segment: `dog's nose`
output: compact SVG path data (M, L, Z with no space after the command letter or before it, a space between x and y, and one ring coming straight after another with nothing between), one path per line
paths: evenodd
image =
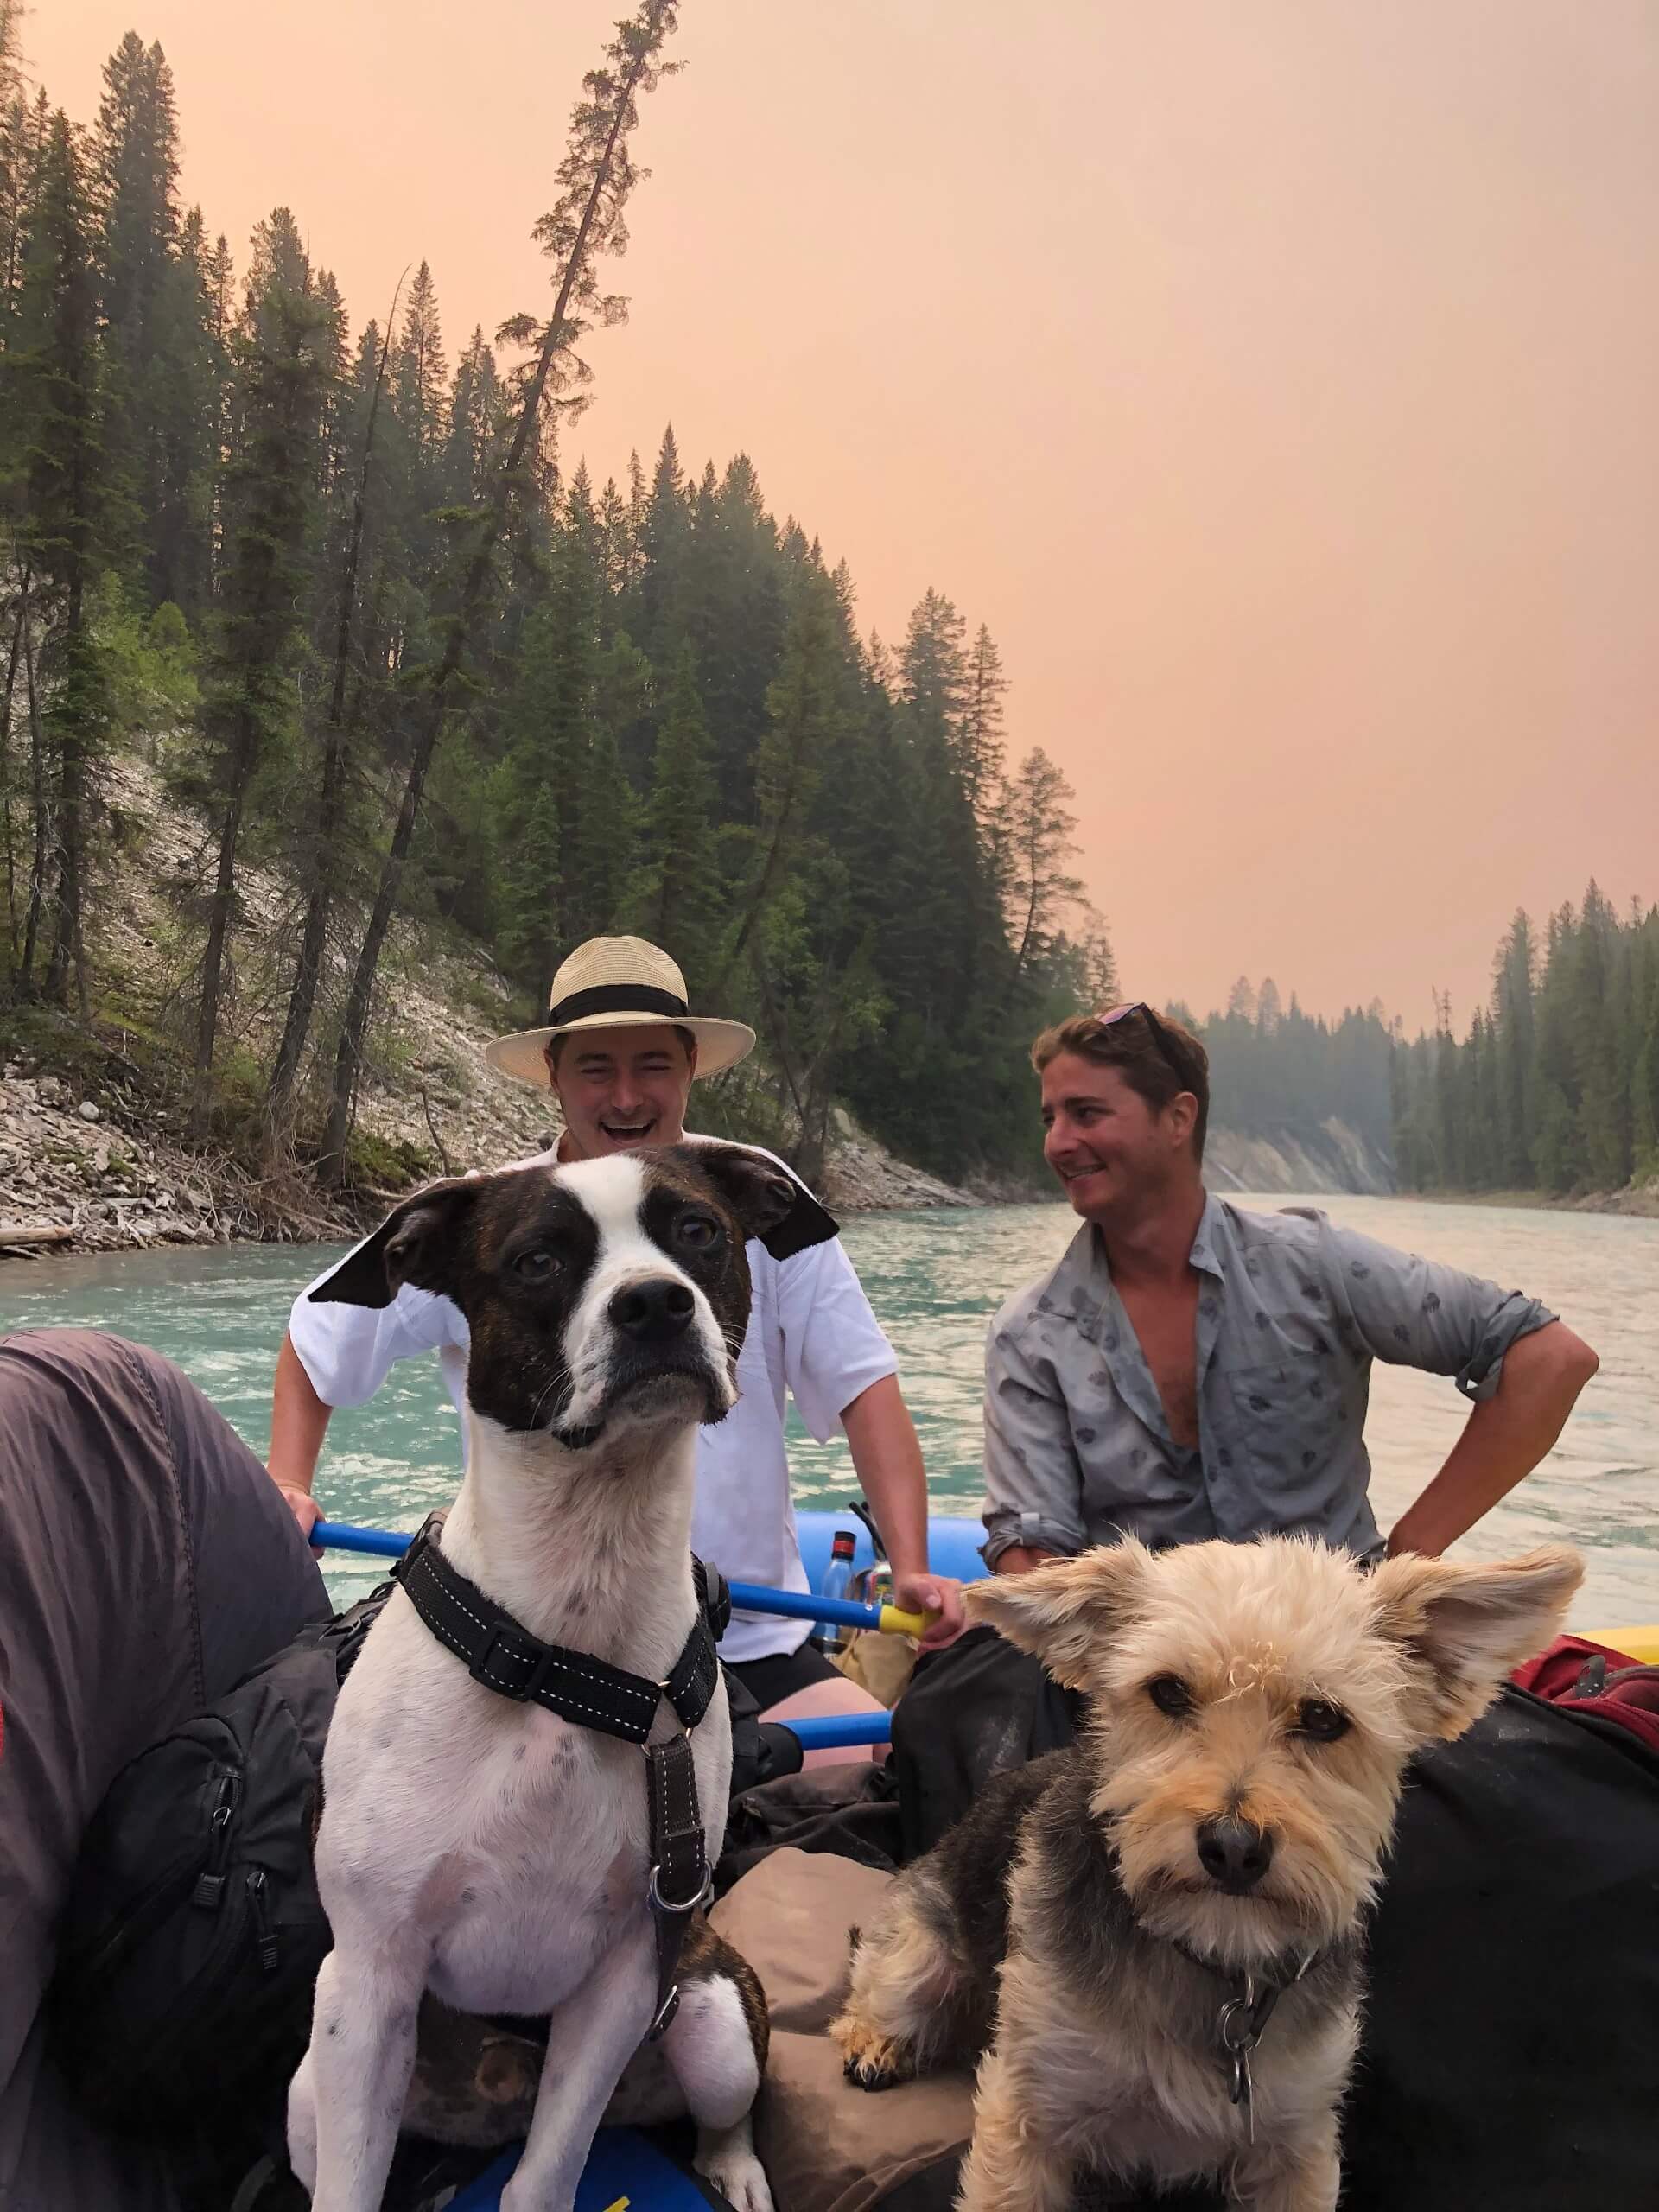
M1205 1870L1221 1889L1231 1894L1243 1894L1253 1889L1266 1874L1273 1858L1274 1844L1271 1832L1229 1815L1205 1821L1197 1831L1197 1853Z
M684 1334L690 1323L695 1307L694 1294L687 1283L670 1278L655 1278L635 1282L617 1292L610 1301L609 1316L616 1328L639 1343L665 1342Z

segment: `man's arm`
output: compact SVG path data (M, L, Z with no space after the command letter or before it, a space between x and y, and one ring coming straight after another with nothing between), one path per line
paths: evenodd
M268 1470L295 1515L302 1532L308 1535L320 1515L312 1494L317 1461L333 1408L318 1395L289 1335L285 1331L276 1368Z
M896 1376L889 1375L871 1384L842 1409L841 1417L859 1479L880 1526L893 1570L894 1603L901 1609L937 1614L922 1640L923 1649L934 1649L955 1639L964 1626L960 1587L954 1579L932 1575L927 1567L927 1502L925 1467L919 1443Z
M1014 1545L1007 1548L992 1561L992 1572L1000 1574L1015 1573L1029 1571L1047 1562L1059 1555L1039 1547Z
M1580 1393L1598 1368L1595 1353L1536 1299L1326 1224L1326 1287L1334 1301L1338 1328L1350 1324L1376 1357L1455 1377L1458 1389L1475 1404L1463 1432L1440 1471L1390 1533L1389 1550L1437 1555L1468 1530L1532 1471L1554 1444Z
M1475 1524L1533 1470L1557 1442L1573 1404L1599 1365L1596 1353L1559 1319L1516 1340L1504 1355L1497 1392L1474 1407L1454 1447L1435 1478L1397 1522L1389 1538L1389 1553L1414 1552L1436 1557Z
M929 1649L950 1641L963 1626L959 1586L952 1578L934 1576L927 1571L925 1474L919 1444L898 1381L894 1355L837 1236L791 1255L778 1266L778 1306L786 1382L807 1428L819 1441L827 1441L840 1426L848 1437L856 1472L876 1515L893 1567L895 1599L901 1609L938 1613L923 1641Z

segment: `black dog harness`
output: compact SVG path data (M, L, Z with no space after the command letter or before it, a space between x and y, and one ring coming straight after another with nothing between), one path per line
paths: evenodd
M651 2033L659 2036L673 2018L679 1996L674 1974L689 1915L707 1901L712 1889L690 1733L704 1718L720 1677L715 1643L730 1618L730 1597L718 1572L692 1560L699 1609L692 1630L666 1678L654 1682L588 1655L541 1642L444 1559L440 1542L442 1513L433 1514L391 1571L424 1624L440 1643L465 1662L474 1681L515 1702L537 1704L566 1721L639 1745L645 1750L650 1840L647 1896L655 1932L658 1960L657 2005ZM646 1740L665 1697L683 1732L658 1745Z

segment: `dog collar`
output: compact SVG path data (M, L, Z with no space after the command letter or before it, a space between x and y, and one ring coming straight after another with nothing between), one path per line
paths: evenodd
M1274 1961L1270 1968L1261 1972L1228 1969L1205 1959L1176 1939L1167 1938L1173 1948L1196 1967L1229 1984L1230 1992L1219 2008L1215 2033L1231 2074L1230 2101L1242 2111L1250 2146L1255 2141L1251 2061L1281 1996L1332 1954L1329 1949Z
M730 1596L718 1571L693 1558L698 1617L667 1677L658 1682L536 1637L444 1557L441 1546L442 1511L430 1515L391 1572L429 1633L465 1663L474 1681L514 1702L533 1702L570 1723L639 1745L645 1750L650 1837L647 1897L656 1935L658 1967L658 2003L651 2032L659 2036L673 2018L679 1995L673 1975L687 1919L709 1897L711 1884L690 1734L707 1713L720 1676L715 1643L730 1618ZM646 1741L664 1698L681 1724L681 1733L655 1745Z

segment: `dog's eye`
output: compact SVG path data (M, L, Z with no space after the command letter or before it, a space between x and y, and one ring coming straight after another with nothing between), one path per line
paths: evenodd
M689 1214L680 1219L677 1232L678 1239L688 1249L697 1251L711 1251L721 1239L722 1232L718 1223L708 1215Z
M1168 1675L1154 1679L1147 1686L1147 1693L1156 1707L1168 1717L1179 1719L1191 1716L1194 1702L1192 1692L1187 1684L1178 1676Z
M1312 1699L1302 1701L1298 1716L1298 1732L1315 1741L1325 1743L1334 1742L1346 1732L1351 1726L1348 1717L1337 1705L1323 1700Z
M558 1263L555 1255L543 1248L534 1248L519 1255L512 1262L512 1272L521 1282L533 1286L547 1282L556 1272Z

